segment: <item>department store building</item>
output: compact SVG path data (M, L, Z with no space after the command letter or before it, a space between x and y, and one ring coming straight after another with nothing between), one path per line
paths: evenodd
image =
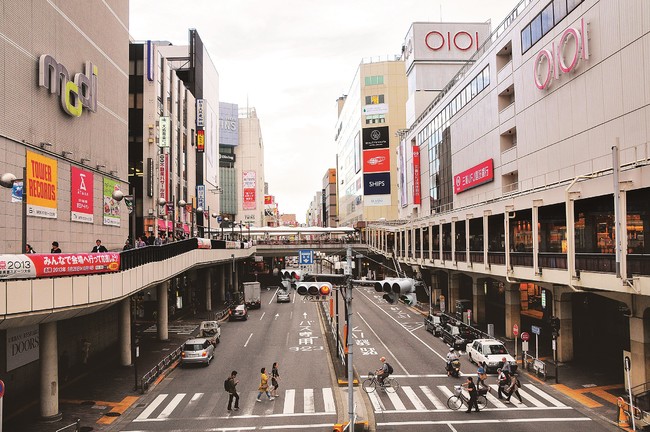
M457 299L471 300L471 320L478 325L494 324L496 332L512 339L514 323L527 332L534 326L541 328L540 343L551 345L550 316L558 317L561 323L557 345L558 361L580 361L623 374L623 355L629 355L632 361L632 385L650 382L650 243L650 165L650 84L650 6L644 1L587 0L522 0L497 28L431 103L410 117L399 149L406 173L400 183L399 221L370 223L365 234L377 252L393 253L432 286L435 307L452 312ZM409 33L403 47L422 47L444 51L465 48L470 33L460 29L455 33L427 33L427 40ZM419 154L419 162L412 157L414 148Z

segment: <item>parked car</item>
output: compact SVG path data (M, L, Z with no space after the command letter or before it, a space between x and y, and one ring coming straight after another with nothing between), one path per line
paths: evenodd
M284 290L278 290L277 292L276 299L277 303L288 303L291 301L290 296L288 292Z
M501 360L505 357L507 362L510 363L511 370L514 374L517 368L517 362L508 352L504 345L500 341L493 339L476 339L469 345L467 350L469 360L483 367L488 372L496 372L497 368L502 368L505 363Z
M459 325L448 323L441 327L441 335L444 342L458 351L465 351L467 344L474 340L475 335L471 328L465 325Z
M221 335L220 324L216 321L202 321L199 327L199 331L198 336L208 339L213 345L215 345L220 342L220 333Z
M424 319L425 329L430 332L435 336L440 337L441 335L442 328L447 322L447 318L443 315L429 315Z
M248 310L246 306L247 305L241 304L240 305L236 305L230 308L229 313L229 321L240 320L247 320L248 316Z
M191 339L188 339L183 345L181 353L181 366L188 364L205 364L205 367L209 365L214 356L214 345L206 338L195 338Z

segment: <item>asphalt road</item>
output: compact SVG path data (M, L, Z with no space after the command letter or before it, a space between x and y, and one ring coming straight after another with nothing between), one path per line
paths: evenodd
M315 303L304 302L292 292L292 303L275 303L275 292L262 290L262 309L250 310L248 321L227 322L222 324L221 343L217 345L213 362L208 367L198 366L178 367L117 422L111 430L130 431L189 431L290 430L331 431L337 419L335 400L325 343ZM260 377L260 368L265 367L269 373L274 361L279 363L280 382L279 397L271 402L264 394L261 402L256 402ZM240 411L227 411L228 394L223 390L223 382L233 370L238 370L240 402Z

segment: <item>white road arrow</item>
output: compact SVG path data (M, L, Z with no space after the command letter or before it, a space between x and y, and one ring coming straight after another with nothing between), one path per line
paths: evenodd
M306 319L307 317L306 311L304 314L303 312L303 318Z
M275 318L273 319L277 320L277 319L279 316L280 315L276 313Z

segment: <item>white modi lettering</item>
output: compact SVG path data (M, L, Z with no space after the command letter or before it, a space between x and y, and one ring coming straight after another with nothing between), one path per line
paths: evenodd
M535 58L533 69L534 81L537 88L541 90L547 89L551 86L553 81L559 79L561 74L566 74L576 70L579 65L581 60L588 60L589 56L588 41L588 33L583 19L581 19L579 28L569 28L564 31L558 41L551 44L550 51L546 49L540 51Z

